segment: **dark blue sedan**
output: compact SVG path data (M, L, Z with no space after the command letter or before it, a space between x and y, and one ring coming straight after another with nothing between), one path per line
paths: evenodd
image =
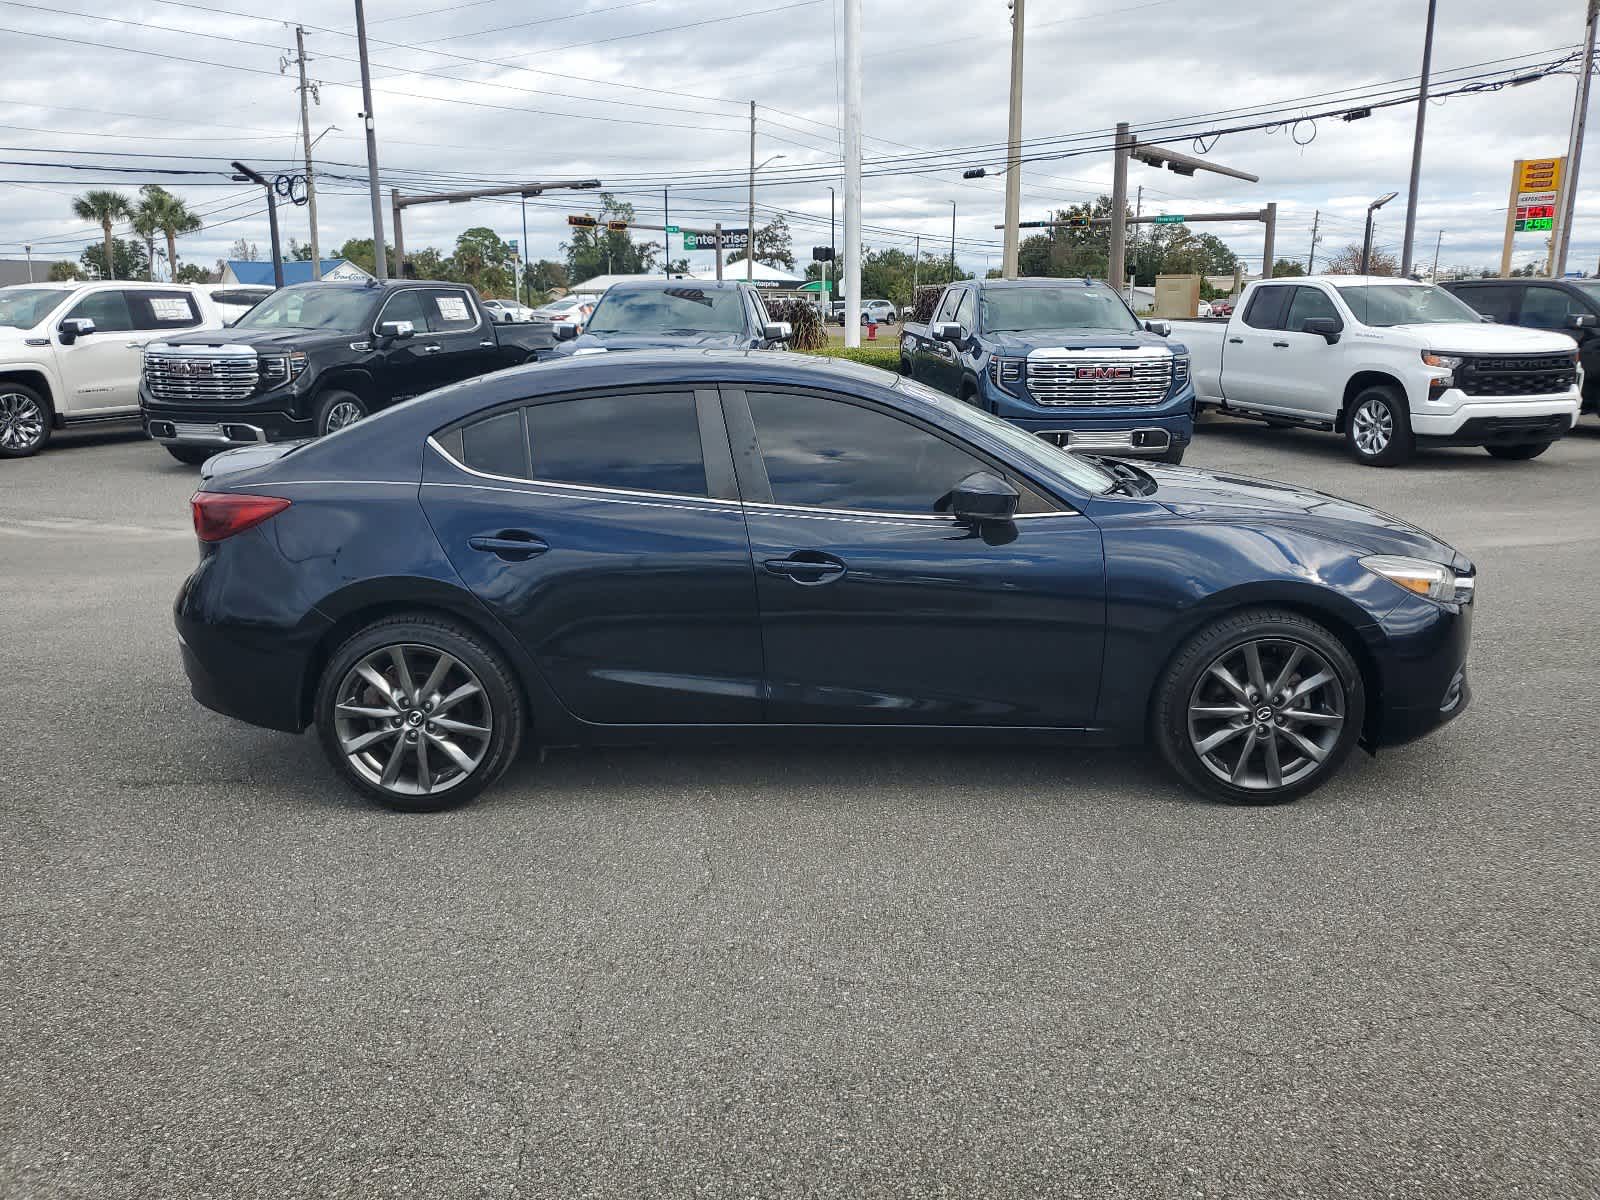
M399 809L436 809L464 802L496 780L527 738L544 745L751 737L1153 743L1185 782L1210 797L1243 804L1290 800L1329 779L1358 741L1370 748L1420 737L1464 710L1474 566L1421 529L1347 501L1280 483L1069 454L973 408L883 371L785 354L642 351L531 365L440 390L311 443L237 451L214 460L193 505L202 558L175 602L183 659L195 696L209 708L261 726L298 733L314 723L335 769L368 796Z

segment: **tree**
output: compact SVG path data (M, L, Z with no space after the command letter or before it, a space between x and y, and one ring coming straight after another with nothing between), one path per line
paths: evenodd
M144 278L151 279L155 256L154 239L159 229L153 208L142 200L133 210L131 221L132 230L143 242L145 252L146 272Z
M287 260L292 261L309 261L313 255L309 243L302 243L292 236L290 236Z
M117 256L113 248L112 226L115 221L132 217L132 207L127 197L121 193L109 190L93 190L73 199L72 204L74 215L83 220L96 222L101 225L104 240L99 262L116 264ZM113 275L103 278L117 278Z
M1302 264L1296 260L1277 259L1274 264L1272 273L1273 277L1297 277L1304 276L1306 272Z
M210 282L213 275L200 265L191 263L183 263L176 274L176 282L187 284L197 284Z
M524 265L524 280L531 303L542 304L552 298L552 293L565 290L570 285L566 267L560 263L545 259Z
M1361 274L1362 246L1352 243L1328 258L1322 271L1327 274L1352 275ZM1367 274L1375 276L1394 276L1398 274L1399 262L1393 255L1375 247L1371 254Z
M74 281L83 279L84 275L82 270L77 264L64 261L53 262L48 277L50 281Z
M261 261L261 257L255 243L240 238L234 242L229 252L229 259L235 261Z
M458 237L450 262L450 267L456 279L470 285L483 296L503 296L511 291L515 268L514 257L508 244L488 227L473 227L462 232Z
M759 228L755 235L755 261L774 267L782 266L793 271L795 263L792 247L792 238L785 219L780 213L768 224ZM728 265L745 260L745 251L737 250L727 259Z
M100 243L91 243L81 254L80 261L90 275L103 279L116 279L131 280L148 278L149 261L144 247L136 238L112 239L112 270L109 274L106 269L105 249Z
M629 274L648 273L654 269L657 252L665 248L660 242L635 243L626 230L612 231L604 227L610 221L631 222L634 216L633 205L617 200L613 194L601 192L601 212L597 216L597 226L592 229L574 228L570 242L563 243L569 280L575 284L602 274Z
M435 247L425 247L413 252L408 252L405 264L408 277L429 280L450 281L455 278L451 271L451 261Z
M154 227L165 235L169 271L176 280L178 268L176 241L178 236L198 231L203 223L200 217L190 211L184 201L157 185L145 185L141 190L141 199L135 215L136 229L142 224Z

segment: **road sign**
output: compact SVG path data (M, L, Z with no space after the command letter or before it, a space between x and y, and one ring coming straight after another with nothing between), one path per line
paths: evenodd
M679 226L667 225L663 231L667 234L676 234L680 232Z
M599 224L595 217L588 215L567 215L567 224L572 227L583 228L594 228Z
M716 235L711 232L696 232L683 231L682 236L682 247L684 251L701 250L715 250L717 243ZM721 236L723 249L744 249L748 240L748 229L724 229Z
M1154 224L1176 224L1183 223L1185 219L1184 215L1168 214L1159 214L1154 219Z

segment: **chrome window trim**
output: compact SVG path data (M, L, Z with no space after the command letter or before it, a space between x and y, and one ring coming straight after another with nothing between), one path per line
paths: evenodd
M637 506L663 508L702 512L711 511L729 515L743 515L738 501L705 498L707 504L671 503L647 497L663 496L672 501L694 500L694 497L682 497L669 494L624 492L620 489L614 494L604 494L603 490L584 487L585 496L577 497L566 496L567 499L586 499L598 503L627 504ZM503 487L486 484L425 480L420 486L490 491L533 496L544 496L550 493L539 489L578 486L561 484L551 485L536 481L513 480L505 481L524 485L519 487ZM504 477L484 476L493 480Z
M536 485L540 487L574 489L582 492L666 500L702 502L713 504L737 504L737 501L708 496L698 496L686 493L670 493L582 484L565 481L504 476L475 469L459 461L430 434L426 443L451 465L470 475L499 482Z
M386 297L371 327L372 336L378 336L378 328L383 322L388 307L401 295L408 292L415 292L420 293L423 289L419 287L393 288L390 295ZM413 336L418 337L431 336L430 332L426 328L419 330L413 330Z
M766 502L745 502L744 507L748 509L779 511L816 518L838 516L844 519L868 518L898 522L938 522L950 524L956 523L956 518L947 514L933 514L891 511L862 510L791 505ZM1022 520L1068 516L1081 516L1078 512L1064 510L1044 513L1015 514L1011 520Z

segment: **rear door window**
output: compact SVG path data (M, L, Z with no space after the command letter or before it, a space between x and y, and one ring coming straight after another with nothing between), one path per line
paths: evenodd
M463 292L453 289L430 289L421 293L430 331L437 333L456 333L471 330L478 324L477 314L470 298Z
M706 496L708 489L694 396L691 391L593 396L533 405L526 409L533 478L602 488Z
M1294 288L1286 286L1259 287L1251 298L1244 315L1244 323L1258 329L1283 329L1287 308Z
M133 327L140 330L165 330L186 328L200 325L202 318L192 295L181 292L141 291L127 292Z

